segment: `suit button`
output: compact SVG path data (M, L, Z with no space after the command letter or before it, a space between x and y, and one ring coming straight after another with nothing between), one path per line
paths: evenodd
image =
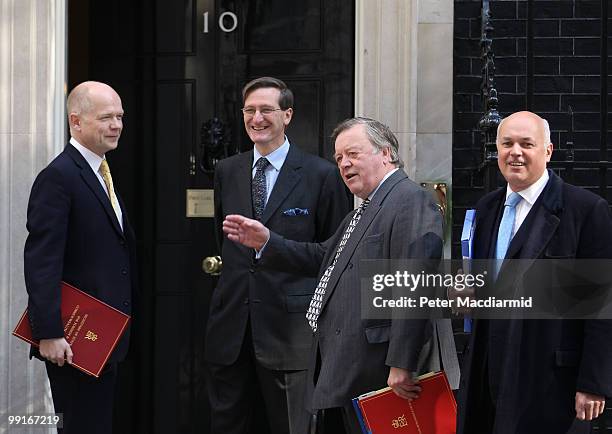
M248 297L244 299L244 304L247 305L249 304L249 299Z
M348 268L351 269L353 268L353 263L349 263Z
M128 273L126 269L122 269L121 272L121 274L125 276L125 275L129 274Z
M123 305L127 307L128 305L129 307L130 303L129 301L125 301L124 300Z
M249 271L251 273L255 273L255 269L254 268L250 268Z
M120 238L119 243L122 247L123 246L125 245L125 240L121 239Z
M338 335L342 332L341 331L338 327L335 331L335 334Z

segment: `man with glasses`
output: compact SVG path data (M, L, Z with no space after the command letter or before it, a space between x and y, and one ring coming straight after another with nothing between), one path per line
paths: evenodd
M239 213L258 220L286 238L300 241L319 242L328 239L351 208L351 203L336 167L324 159L305 153L290 143L284 133L293 116L293 94L281 80L263 76L250 82L243 88L243 115L245 128L254 145L253 150L219 161L215 171L215 214L223 260L223 271L212 298L206 336L205 357L209 367L208 391L211 404L211 433L243 433L252 431L253 410L257 399L262 396L271 433L304 434L310 420L304 401L306 370L312 335L305 316L317 282L315 278L307 278L290 273L261 269L254 250L229 242L223 242L222 223L226 215Z

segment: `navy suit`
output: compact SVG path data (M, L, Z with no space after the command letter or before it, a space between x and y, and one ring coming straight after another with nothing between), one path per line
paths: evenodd
M213 413L213 432L246 432L254 399L253 390L257 386L263 394L271 430L275 433L303 431L308 418L303 401L305 374L307 368L312 336L305 314L317 283L314 277L308 278L286 270L274 271L261 267L252 249L223 239L221 224L227 214L239 214L252 218L253 213L251 193L253 150L220 161L215 170L215 214L223 261L223 271L212 297L206 335L205 356L212 374L208 384ZM323 241L333 234L339 224L352 207L336 167L326 160L306 153L291 145L260 220L264 225L288 238L301 241ZM278 386L271 387L269 383L287 384L280 391Z
M32 187L28 206L27 219L28 234L24 254L24 267L30 323L35 340L64 337L60 313L60 281L65 281L127 314L131 314L137 283L134 234L128 222L126 209L118 196L123 215L123 231L120 226L109 199L100 182L87 162L75 147L68 144L62 153L40 172ZM56 412L64 411L65 432L107 432L112 420L98 420L94 409L79 414L79 405L97 405L107 417L109 409L112 418L112 397L107 395L114 387L115 363L125 358L129 344L129 328L109 359L107 367L99 380L88 376L67 365L61 368L47 362ZM89 391L75 394L74 387ZM37 350L33 348L30 355L40 357ZM102 389L98 397L97 387Z
M588 423L575 422L575 392L579 391L606 396L612 396L612 320L476 320L465 357L460 386L458 434L513 434L566 433L570 428L588 430ZM612 220L607 202L599 196L565 183L550 170L550 179L511 242L506 257L511 259L612 258ZM495 257L495 246L506 190L502 188L483 197L477 204L473 251L474 260ZM502 264L499 281L508 277Z

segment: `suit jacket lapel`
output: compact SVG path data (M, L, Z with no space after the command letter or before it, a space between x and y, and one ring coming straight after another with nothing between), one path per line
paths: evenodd
M517 257L523 259L528 259L540 257L544 249L554 234L560 221L557 213L562 207L562 197L561 193L562 181L550 171L550 180L533 207L510 244L506 258L512 258Z
M488 208L477 209L475 231L476 235L474 239L474 259L484 259L493 257L492 249L494 248L497 235L497 227L499 222L500 214L501 201L504 196L505 190L501 188L499 191L486 206Z
M365 210L358 223L349 238L341 254L340 255L328 282L322 303L321 310L322 311L335 288L341 275L350 261L358 245L372 222L381 209L385 198L397 183L407 177L404 171L401 168L388 178L380 187L374 196L371 202ZM334 248L334 254L331 258L335 256L336 245ZM384 260L390 258L380 258Z
M251 150L237 155L233 165L223 168L228 173L235 173L237 176L231 176L231 184L223 185L222 188L230 190L234 193L231 195L232 203L232 211L249 218L253 218L253 211L251 190L252 178L253 151ZM249 257L254 255L253 249L247 247L237 243L236 247Z
M561 193L562 181L555 175L549 172L550 180L521 226L518 232L511 242L506 257L512 259L522 259L512 269L512 275L515 281L527 271L536 259L541 257L544 250L552 238L560 222L557 212L562 208L562 198ZM504 271L503 265L500 274Z
M87 162L77 149L68 143L66 150L80 170L81 176L90 189L100 202L106 213L111 221L111 223L120 236L124 238L124 234L108 196L101 185L99 180Z
M261 218L261 222L265 225L270 218L276 211L285 199L291 192L299 182L301 178L299 171L301 167L301 158L299 158L299 150L294 146L290 146L287 156L278 176Z
M252 179L253 150L239 154L237 164L238 176L232 177L236 183L237 194L236 203L239 204L241 214L249 218L253 218L253 210L251 189ZM232 186L224 186L224 188L232 188Z
M518 245L513 247L509 254L515 254L521 248L519 258L537 258L541 256L546 246L552 238L561 220L556 215L552 214L542 206L537 211L533 224L530 229L530 232L536 236L525 237L522 247Z

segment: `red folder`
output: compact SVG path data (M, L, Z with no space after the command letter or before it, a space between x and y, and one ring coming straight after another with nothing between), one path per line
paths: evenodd
M409 401L399 397L389 388L362 395L357 399L362 415L365 428L372 434L454 434L456 430L456 420L457 408L455 399L444 372L438 372L423 375L418 379L422 390L417 399Z
M66 339L71 346L73 353L73 366L88 374L98 377L103 368L126 328L130 319L130 316L84 292L64 282L61 282L61 315ZM25 310L12 334L35 346L39 346L38 341L33 339L27 309Z

